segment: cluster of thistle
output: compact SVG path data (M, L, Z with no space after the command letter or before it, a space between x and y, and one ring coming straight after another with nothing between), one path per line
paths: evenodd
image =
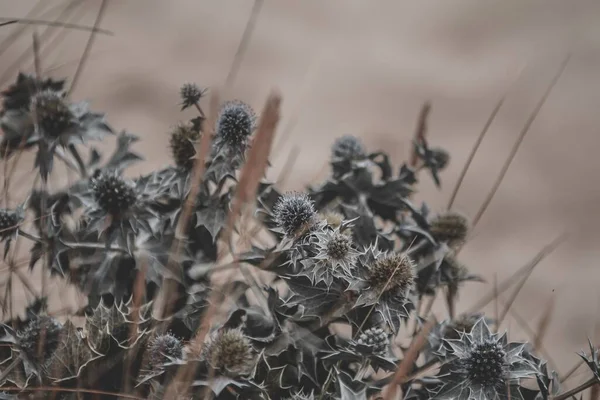
M209 128L200 104L205 92L193 83L182 86L182 109L196 109L198 116L175 125L169 135L173 164L131 180L124 175L127 167L143 158L130 148L139 138L125 131L115 135L102 117L78 103L70 103L63 90L65 81L39 80L21 73L16 83L4 92L1 116L3 158L24 151L36 152L35 165L43 183L47 181L57 161L76 171L80 178L67 187L50 191L44 183L16 208L0 210L0 239L5 242L5 255L15 251L15 240L32 241L30 268L39 267L73 284L88 303L69 319L53 317L43 297L27 307L26 318L4 321L1 340L9 345L0 347L0 398L22 398L50 388L57 399L118 398L119 393L139 398L290 399L364 399L382 397L393 382L394 373L409 355L408 347L427 325L421 305L444 293L449 317L435 325L398 388L404 399L547 399L560 391L556 377L526 344L508 342L506 335L494 331L494 322L479 314L455 316L455 301L462 283L481 280L456 258L469 233L468 219L452 210L432 216L425 204L418 207L411 202L419 174L429 173L437 185L450 157L443 149L430 148L424 140L414 144L418 162L394 170L385 152L369 153L357 137L343 136L332 145L330 179L304 193L280 193L274 185L264 181L258 185L256 217L270 245L253 243L249 251L231 255L237 263L254 267L267 284L252 286L246 274L228 287L227 299L233 306L218 324L210 320L215 291L212 275L219 269L223 235L232 217L230 204L236 194L237 180L257 124L253 110L240 100L223 103L214 125ZM117 146L108 158L92 146L86 159L78 152L92 140L99 140L114 135ZM169 307L157 314L161 290L168 287ZM206 159L198 159L200 142L211 143ZM28 232L22 226L29 215L34 223ZM600 371L596 355L587 364Z

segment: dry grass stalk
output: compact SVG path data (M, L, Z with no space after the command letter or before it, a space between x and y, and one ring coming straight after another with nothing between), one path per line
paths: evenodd
M418 120L415 134L414 139L415 143L426 143L427 125L427 119L431 110L431 103L428 101L423 104L420 112ZM413 145L413 150L411 154L410 162L410 166L414 168L416 167L419 159L418 155Z

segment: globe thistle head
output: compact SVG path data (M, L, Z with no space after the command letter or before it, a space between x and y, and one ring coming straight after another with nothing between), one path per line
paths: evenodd
M464 367L470 380L480 385L488 387L493 387L504 384L505 372L507 365L506 353L501 344L493 340L487 340L480 343L474 343L468 354L463 360Z
M42 134L50 138L57 138L67 130L72 125L73 115L70 110L63 97L62 93L49 90L36 93L32 98L30 109L32 110L35 120L40 129Z
M332 154L332 159L346 160L351 161L364 159L366 156L366 151L360 139L354 136L350 135L346 135L336 139L332 146L331 150Z
M439 170L444 170L449 163L450 159L450 154L445 150L441 148L435 148L430 150L431 152L431 160L435 167Z
M256 121L256 117L254 112L250 106L243 102L235 100L224 103L219 113L216 124L215 131L217 138L229 146L237 147L245 144L248 138L254 132Z
M319 215L320 219L326 222L329 226L333 228L337 228L341 226L341 225L344 220L344 216L340 213L333 211L323 211L325 212L320 212Z
M341 232L339 228L332 230L328 228L324 228L323 230L319 230L314 233L315 240L314 245L317 252L313 259L317 261L312 267L312 282L324 280L329 286L333 281L334 277L343 279L350 281L352 278L357 259L360 253L355 250L351 237Z
M57 348L60 342L60 338L62 330L62 325L55 319L49 316L41 316L30 321L23 330L17 333L17 342L20 349L28 361L32 362L37 365L42 365L49 360L51 356Z
M194 105L197 104L202 97L206 92L206 90L200 88L197 84L193 83L186 83L181 86L180 91L180 96L182 101L181 105L183 110Z
M19 209L15 210L4 209L0 209L0 240L5 240L3 239L9 238L15 235L18 230L19 225L23 222L24 218L23 212Z
M183 346L181 341L176 337L169 333L156 336L149 341L147 349L149 366L154 369L161 367L171 359L178 359L182 357L183 351Z
M185 170L190 170L194 164L194 156L196 155L195 142L199 139L200 135L198 131L194 129L191 125L179 124L172 130L170 140L170 146L173 159L177 166Z
M506 334L499 335L491 332L484 318L480 318L473 326L470 332L462 334L458 340L444 339L450 348L448 358L439 371L439 375L442 385L435 398L475 398L485 400L491 400L507 398L522 398L519 388L520 379L534 377L538 374L538 370L525 353L525 343L508 343Z
M438 241L447 243L449 246L454 247L460 246L466 239L469 232L470 226L469 220L463 215L459 213L451 211L448 211L437 216L430 221L430 227L429 229L432 236Z
M364 355L368 355L372 354L381 356L386 355L390 344L388 334L383 329L376 327L366 330L358 336L358 338L354 341L353 346L356 350L358 352Z
M307 194L294 192L281 196L273 208L275 221L287 236L293 236L305 231L314 221L315 214L314 203Z
M134 186L116 173L100 173L92 179L91 186L94 197L99 207L110 215L115 216L121 215L131 208L137 202L137 195Z
M248 338L244 335L240 329L225 329L215 333L203 349L203 357L213 369L226 376L235 377L245 375L250 372L254 364L255 358L254 350Z
M406 296L414 285L415 277L415 267L413 262L407 255L395 253L391 253L383 256L375 260L369 267L367 280L372 288L381 293L392 291L402 296Z

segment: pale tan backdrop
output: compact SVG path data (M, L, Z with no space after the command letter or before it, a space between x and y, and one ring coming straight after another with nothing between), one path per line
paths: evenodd
M564 230L572 232L571 239L538 267L514 306L535 328L548 301L554 297L557 309L544 342L563 373L578 360L573 353L584 347L600 315L600 249L600 194L598 174L600 170L600 2L594 0L486 1L372 1L316 0L288 1L266 0L262 8L249 48L229 97L243 99L259 110L270 88L278 87L284 95L282 127L298 117L290 139L273 159L275 175L295 145L302 150L285 187L299 188L326 171L322 169L332 139L341 134L361 135L370 149L386 149L396 164L407 158L419 108L424 100L432 100L429 140L448 149L454 158L443 176L444 188L440 193L425 176L418 199L427 199L434 211L442 210L470 148L498 98L507 91L507 99L479 152L456 202L456 207L472 217L484 198L520 130L568 50L574 53L570 64L529 132L504 182L462 255L464 261L490 281L504 279ZM178 112L178 88L183 81L194 81L207 86L223 85L254 2L249 0L111 0L101 27L114 31L115 37L99 36L74 97L91 100L96 109L106 111L113 126L140 134L144 140L138 146L150 162L136 168L137 172L169 162L166 130L184 116ZM43 69L54 76L72 76L88 35L71 31L59 47L43 57ZM0 57L1 74L30 47L31 29ZM36 2L28 0L0 0L0 17L23 17ZM101 1L88 0L72 14L79 23L92 24ZM490 287L472 284L463 292L460 305L466 307ZM55 19L66 2L46 1L42 9L58 8L47 17ZM513 320L506 325L516 339L525 335ZM0 28L0 39L6 37L13 27ZM32 57L27 57L23 65L31 71Z

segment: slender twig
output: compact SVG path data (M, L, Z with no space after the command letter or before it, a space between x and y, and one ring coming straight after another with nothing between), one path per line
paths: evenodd
M428 101L423 104L421 108L418 120L414 138L415 144L426 144L427 126L427 119L429 114L431 110L431 103ZM418 162L418 154L416 149L413 144L410 162L411 167L416 167Z
M95 35L105 13L106 8L108 4L108 0L103 0L98 11L94 24L93 29L89 37L82 55L78 66L75 73L70 87L67 93L67 96L71 94L75 89L87 60L87 59L95 41Z
M500 109L505 99L504 95L498 102L490 115L478 137L474 144L456 183L453 190L448 203L447 208L449 211L453 205L459 190L471 164L484 138Z
M598 378L594 377L589 379L589 380L577 387L554 397L552 400L564 400L568 399L577 394L599 383Z
M258 17L263 4L265 0L255 0L251 13L242 36L241 40L234 57L233 62L225 82L225 89L227 90L233 86L236 77L251 39L256 23Z
M558 71L555 75L544 93L526 122L524 126L512 148L510 153L503 166L491 190L473 219L472 226L475 227L485 212L501 184L519 148L529 130L546 101L549 95L563 73L570 59L570 54L563 61Z
M6 26L14 24L39 25L54 27L59 27L76 30L86 31L94 33L98 33L106 35L112 36L115 34L109 30L101 29L95 27L91 27L83 25L53 21L30 19L19 18L13 19L4 17L0 17L0 23L0 27Z

